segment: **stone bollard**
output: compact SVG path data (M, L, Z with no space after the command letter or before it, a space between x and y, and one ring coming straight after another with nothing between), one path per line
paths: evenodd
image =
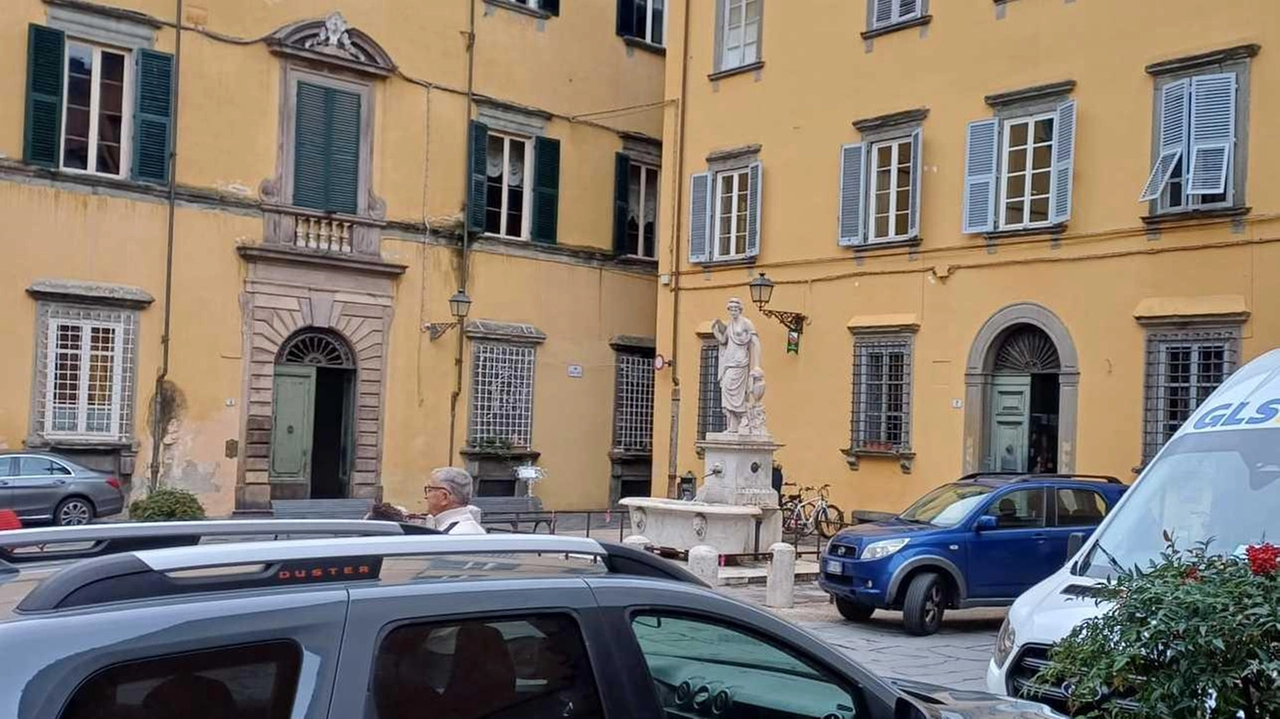
M791 608L794 604L794 594L796 551L795 546L782 542L771 545L770 550L772 557L768 568L765 605L769 607L776 608Z
M719 563L719 554L715 548L705 545L698 545L688 550L688 569L695 575L713 587L718 585Z
M652 542L646 537L639 535L630 535L623 540L623 545L636 549L645 550L652 545Z

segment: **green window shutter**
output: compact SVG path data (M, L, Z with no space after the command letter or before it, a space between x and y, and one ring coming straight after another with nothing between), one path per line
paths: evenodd
M328 117L328 88L306 83L298 83L296 101L294 145L293 202L295 206L321 210L327 209L326 195Z
M467 222L468 230L472 232L483 232L485 227L487 204L487 163L488 127L479 121L472 121L470 125L470 140L469 157L470 179L468 191L468 215Z
M171 140L174 113L172 103L173 69L174 57L169 54L140 48L136 55L137 81L136 108L134 120L133 175L137 180L167 185L169 180Z
M615 153L615 169L614 224L613 228L614 242L614 251L617 256L627 254L627 225L630 189L629 184L631 161L629 156L623 153Z
M535 141L534 175L533 182L532 239L536 242L552 244L557 243L558 203L560 172L560 141L538 136Z
M24 161L30 164L54 168L58 166L64 80L65 35L62 31L30 23L28 31L28 56L24 146Z
M358 211L358 200L360 157L361 111L361 95L330 88L329 125L329 158L327 208L331 211L354 214Z

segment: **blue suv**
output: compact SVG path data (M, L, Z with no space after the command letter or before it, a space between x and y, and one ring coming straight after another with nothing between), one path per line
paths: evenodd
M830 541L822 554L819 586L834 598L840 614L851 621L867 621L876 609L902 610L905 629L919 636L939 631L945 609L1009 605L1022 593L1061 567L1128 489L1115 477L1092 475L1036 475L1009 473L976 473L930 492L893 519L857 525L843 530Z

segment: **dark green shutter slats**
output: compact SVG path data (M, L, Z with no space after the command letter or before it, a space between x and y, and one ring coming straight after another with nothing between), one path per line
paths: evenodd
M617 0L617 9L616 34L623 37L635 37L637 33L636 28L635 5L637 0Z
M472 121L470 127L470 144L468 160L470 171L468 206L468 229L473 232L481 232L485 229L487 194L487 164L488 126L477 121Z
M28 56L24 148L24 158L27 163L47 167L57 167L59 160L64 72L65 34L59 30L31 24L28 33Z
M559 0L541 0L540 7L542 10L553 16L559 16L560 12L560 4Z
M138 180L166 185L169 181L170 151L173 119L172 94L174 57L169 54L140 48L137 52L137 100L134 125L133 177Z
M353 214L358 211L361 116L361 98L358 94L306 83L299 83L296 96L293 205L312 209Z
M560 178L560 141L544 137L537 137L535 143L534 174L533 181L534 189L532 219L532 239L536 242L555 244L557 239L559 182Z
M614 224L613 229L615 254L623 255L628 253L627 240L627 225L630 190L629 186L631 162L629 156L623 153L616 153L615 158L615 167Z

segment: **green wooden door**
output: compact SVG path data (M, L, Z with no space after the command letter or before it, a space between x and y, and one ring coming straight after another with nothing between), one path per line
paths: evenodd
M270 475L271 481L288 481L309 482L310 474L313 431L316 368L309 366L282 366L275 367Z
M987 470L997 471L1027 472L1028 443L1031 379L1030 375L998 375L993 378L990 402L991 425L989 429L989 443L987 459Z

